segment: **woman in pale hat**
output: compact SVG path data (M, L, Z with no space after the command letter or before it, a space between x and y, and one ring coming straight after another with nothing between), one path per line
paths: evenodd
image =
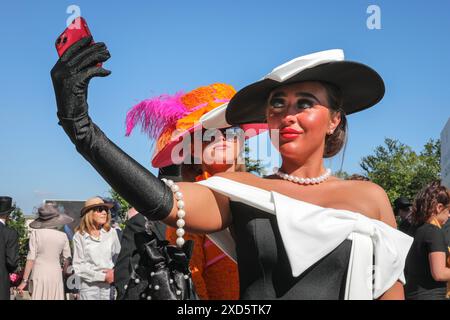
M117 257L120 251L120 243L117 232L110 225L111 219L111 215L109 211L114 205L110 203L105 203L100 197L94 197L86 201L84 206L81 210L81 218L80 225L76 228L76 232L73 238L74 249L73 262L73 267L77 276L81 279L80 296L80 300L112 300L114 297L114 291L112 285L114 281L114 265Z
M160 181L110 141L88 116L87 89L91 77L109 75L109 71L97 66L99 62L105 62L110 56L105 44L98 44L95 49L90 48L91 38L85 38L76 43L65 53L52 70L60 123L78 150L94 167L114 189L142 214L153 220L160 220L179 229L177 245L184 246L184 228L191 232L211 233L232 227L235 244L228 247L235 248L239 271L241 299L403 299L404 263L413 239L396 229L396 224L390 203L384 190L371 182L342 180L332 176L330 170L324 168L324 159L336 155L342 148L346 139L346 116L373 106L381 100L384 94L384 81L371 67L355 62L345 61L343 50L331 50L300 57L278 67L261 80L240 90L231 100L225 112L225 119L231 126L266 121L271 131L271 140L280 153L283 164L274 175L262 178L243 172L221 174L197 183L175 183L169 180Z
M22 283L18 286L19 294L22 294L24 290L28 285L32 300L64 300L64 293L63 274L62 270L66 270L71 254L68 238L66 234L61 231L64 225L71 223L73 219L67 215L59 211L56 206L50 204L46 204L38 208L38 218L33 221L29 226L31 230L29 241L29 250ZM61 268L61 256L63 259L65 268Z

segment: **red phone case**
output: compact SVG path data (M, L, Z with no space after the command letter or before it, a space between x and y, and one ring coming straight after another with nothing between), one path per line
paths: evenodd
M69 26L57 39L55 45L60 58L68 48L75 43L81 39L86 37L91 36L91 33L86 22L84 18L78 16ZM97 66L102 67L103 63L98 63ZM91 45L95 43L92 39Z
M57 39L55 45L60 58L68 48L76 42L83 38L87 37L91 35L91 33L84 18L78 17L71 23ZM95 43L93 41L91 44Z

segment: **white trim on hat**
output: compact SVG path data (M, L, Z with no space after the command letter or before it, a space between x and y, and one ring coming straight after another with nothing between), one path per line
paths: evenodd
M273 69L270 73L265 76L262 80L267 79L271 79L278 82L282 82L292 77L305 70L322 64L339 61L344 61L345 57L343 49L331 49L310 54L298 57L283 64Z
M200 117L199 121L205 129L226 128L232 126L226 121L225 117L226 109L228 105L228 103L226 103L206 113Z

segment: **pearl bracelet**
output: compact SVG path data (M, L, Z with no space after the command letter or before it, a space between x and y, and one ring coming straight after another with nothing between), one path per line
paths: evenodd
M178 219L176 223L178 228L176 231L176 233L178 237L176 241L176 243L177 247L182 248L185 242L184 238L183 237L185 233L185 231L183 227L185 226L185 222L184 218L186 214L184 210L184 205L183 196L182 192L179 191L179 186L174 183L174 181L163 178L161 180L169 187L174 194L175 198L177 201L177 215Z

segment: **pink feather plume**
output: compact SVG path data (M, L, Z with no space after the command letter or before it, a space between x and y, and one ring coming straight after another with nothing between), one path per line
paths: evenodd
M164 129L174 125L179 119L188 113L188 111L181 101L181 97L185 94L182 91L172 96L170 95L163 95L153 98L144 100L133 107L127 112L126 121L126 136L129 136L137 124L141 124L141 131L149 135L150 138L157 139L164 130Z

